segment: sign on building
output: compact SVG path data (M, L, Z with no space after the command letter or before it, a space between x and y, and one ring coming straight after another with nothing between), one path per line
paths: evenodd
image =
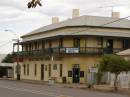
M79 48L66 48L66 53L79 53Z
M91 67L90 70L91 73L97 73L98 71L98 69L94 67Z

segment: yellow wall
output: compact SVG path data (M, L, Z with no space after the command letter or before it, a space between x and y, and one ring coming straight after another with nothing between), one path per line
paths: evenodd
M92 65L97 64L98 64L100 57L101 56L91 55L93 56L87 55L85 56L76 56L78 57L72 56L64 56L58 60L51 61L49 60L38 60L34 59L31 61L27 59L25 61L25 58L22 64L29 64L29 72L30 72L29 76L23 74L23 66L21 66L21 75L22 79L39 80L41 80L41 64L45 64L43 65L47 66L47 71L44 72L44 81L48 81L50 79L48 73L49 64L51 64L51 77L55 77L57 78L57 82L62 82L62 79L59 74L60 74L59 65L62 64L63 64L63 76L61 77L67 77L67 81L68 83L72 83L72 77L68 77L68 71L71 70L72 72L73 64L80 64L80 70L85 72L84 78L80 78L80 83L85 83L87 79L87 74L88 70ZM63 28L55 30L42 33L39 33L39 34L26 37L23 38L23 42L24 42L37 39L41 39L47 37L53 36L60 33L64 32L66 33L75 32L79 31L79 32L86 29L87 28L87 31L96 32L103 32L107 33L112 32L120 32L124 33L125 32L129 32L129 30L123 29L119 29L103 28L99 28L83 27L75 27L71 28L67 27L69 28ZM83 47L102 47L102 45L98 44L100 38L96 37L91 37L86 36L88 37L80 38L80 46ZM65 37L67 38L63 38L63 47L73 47L73 38ZM114 48L122 48L122 40L120 39L114 38L110 38L112 39L113 39ZM52 48L55 47L59 47L59 40L57 39L53 39L51 40L52 44ZM103 47L106 47L106 40L109 39L109 38L103 37ZM34 72L34 67L36 63L37 65L37 74L35 77ZM45 48L49 48L49 40L46 40L45 44ZM53 64L57 64L57 70L53 70ZM33 51L35 47L33 42L32 41L33 47ZM40 50L41 48L41 42L39 48ZM25 46L23 46L24 51L25 50Z
M22 63L25 64L29 64L29 75L24 75L23 70L24 72L23 67L22 65L21 72L21 78L24 79L37 80L41 80L41 64L44 64L44 81L48 81L49 79L49 75L48 75L49 73L48 72L49 64L51 64L51 77L55 77L57 82L62 82L62 77L66 77L67 79L67 83L72 83L72 77L68 77L68 71L72 71L73 65L75 64L79 64L80 66L80 70L85 72L83 73L85 74L83 78L80 78L80 83L85 83L87 81L87 77L88 69L95 64L98 64L99 60L99 56L89 56L85 57L65 57L59 60L54 60L53 62L48 60L49 61L41 60L43 61L38 60L40 61L34 61L36 60L32 61L26 60ZM61 78L60 76L60 64L63 64L63 71L62 75L63 74ZM37 65L37 74L35 77L34 72L34 67L36 63ZM56 64L57 64L57 70L53 70L53 65ZM45 65L47 65L47 71L45 71Z
M85 38L80 38L80 47L102 47L102 45L97 42L100 42L101 39L97 37L87 37ZM63 38L63 47L73 47L73 38ZM113 48L122 48L123 47L123 43L121 39L113 39ZM59 41L60 40L56 39L51 41L52 47L53 48L59 47ZM104 38L103 39L103 47L106 47L106 40L108 39ZM49 48L49 41L46 41L45 44L45 48ZM42 49L42 45L43 44L39 43L39 49ZM34 46L34 42L33 45L33 51L35 47ZM24 51L25 50L25 46L23 46Z

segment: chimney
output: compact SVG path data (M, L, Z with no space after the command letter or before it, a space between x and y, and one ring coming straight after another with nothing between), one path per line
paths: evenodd
M58 23L59 21L59 17L52 17L52 24Z
M120 12L112 12L112 17L115 18L120 18Z
M79 14L79 9L73 9L72 18L80 17L79 16L80 12Z

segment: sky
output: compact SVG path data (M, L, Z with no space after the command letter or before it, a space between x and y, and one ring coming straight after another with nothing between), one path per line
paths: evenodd
M0 54L5 54L12 52L13 45L14 41L11 40L14 39L15 39L38 28L46 25L51 24L51 19L53 16L57 16L61 19L59 20L62 21L72 17L72 9L80 9L80 15L86 15L103 16L110 17L111 15L112 10L118 12L120 12L120 17L125 17L130 15L130 0L41 0L43 5L42 7L37 7L32 9L28 9L27 6L27 2L30 0L0 0Z

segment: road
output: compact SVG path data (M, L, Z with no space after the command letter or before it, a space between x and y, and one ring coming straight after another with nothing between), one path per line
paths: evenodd
M126 97L128 96L120 95L121 94L105 93L97 92L85 90L75 89L69 88L65 88L57 86L40 85L33 84L20 82L13 81L1 80L0 80L0 97L61 97L59 96L64 95L68 97Z

